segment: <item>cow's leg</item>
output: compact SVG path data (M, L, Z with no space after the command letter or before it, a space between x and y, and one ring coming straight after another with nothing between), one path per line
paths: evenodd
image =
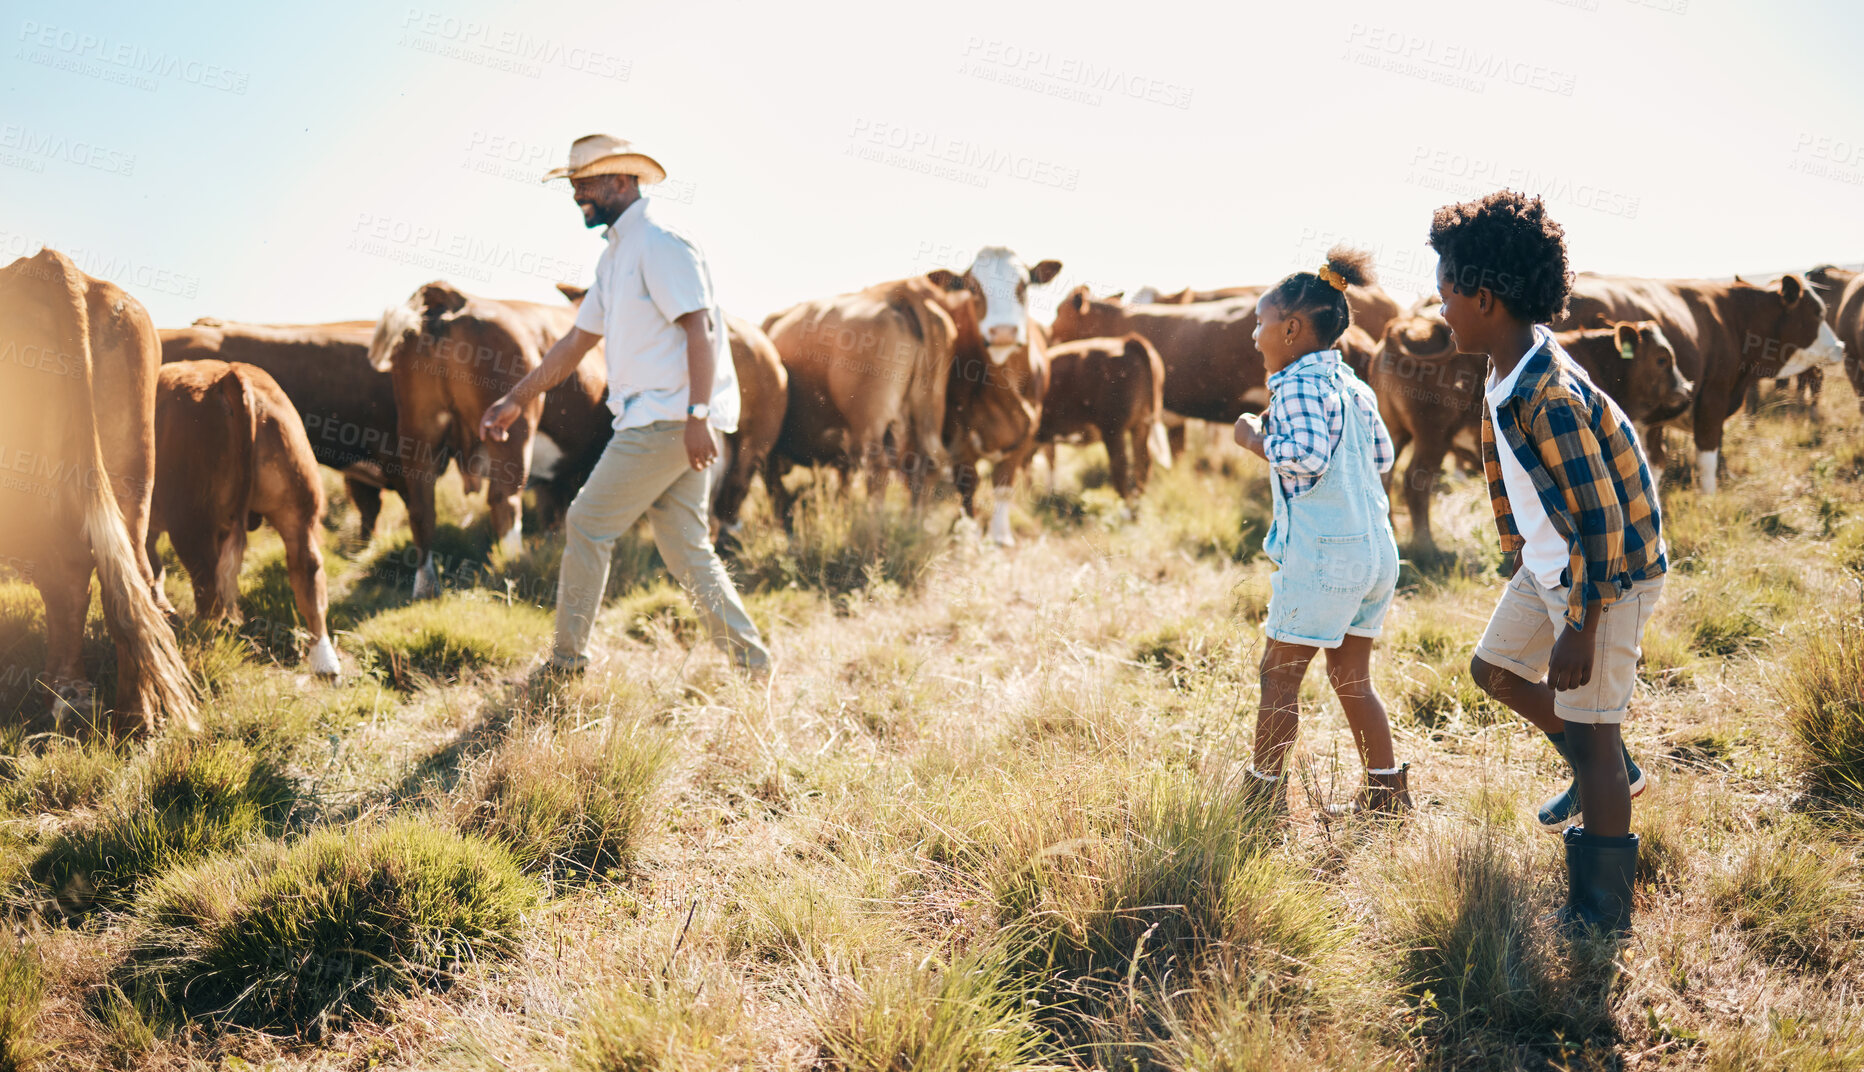
M1185 433L1186 425L1181 421L1175 424L1168 425L1167 435L1171 454L1174 460L1184 454L1186 442Z
M884 443L868 442L862 446L860 456L867 473L867 491L869 499L877 504L884 501L894 462Z
M297 609L310 637L307 661L311 672L320 676L335 676L341 671L336 652L329 636L327 621L327 587L317 530L319 526L315 516L299 510L280 510L267 516L267 520L284 538L288 572Z
M1008 548L1015 545L1015 539L1010 520L1011 504L1018 467L1007 460L993 465L993 511L989 529L989 537L996 546Z
M1047 471L1048 493L1052 496L1058 494L1057 451L1055 442L1051 441L1044 444L1041 449L1045 460Z
M1650 457L1647 446L1646 456L1651 476L1653 488L1661 488L1664 469L1655 459ZM1651 427L1644 421L1633 421L1634 433L1640 443L1647 443L1651 433Z
M370 540L381 511L382 488L345 476L344 481L346 493L358 511L360 539L365 543Z
M997 546L1010 547L1016 543L1010 522L1011 505L1018 476L1023 472L1034 452L1035 446L1031 440L993 464L992 476L993 492L993 513L990 529L990 537Z
M39 571L34 578L44 603L46 630L46 664L43 680L53 693L50 710L56 724L72 713L87 719L91 714L92 687L83 674L81 657L84 626L90 599L90 564L88 559L80 563L59 561L49 569ZM133 664L119 651L120 665L127 666ZM122 695L135 696L133 691Z
M1152 466L1151 444L1149 440L1151 429L1150 421L1132 425L1125 434L1130 435L1132 463L1129 479L1132 489L1129 499L1134 502L1144 493ZM1121 434L1116 432L1112 439L1121 439Z
M1665 442L1664 425L1660 423L1644 426L1642 436L1648 461L1652 469L1655 484L1661 487L1661 478L1667 467L1667 454Z
M772 451L766 458L764 479L771 502L773 513L787 532L791 530L794 499L783 482L792 465L788 458L776 451Z
M149 535L145 541L145 553L151 564L152 572L152 589L158 610L172 622L178 620L179 614L166 595L165 586L166 572L165 563L160 555L158 543L162 530L151 524Z
M1393 453L1394 465L1380 476L1388 498L1388 518L1395 530L1396 522L1396 507L1391 485L1395 475L1399 472L1397 461L1403 454L1405 448L1412 440L1410 433L1404 426L1386 422L1393 445Z
M521 495L529 468L530 437L524 434L525 428L520 424L511 430L515 433L504 442L484 444L472 455L484 474L487 501L494 534L503 553L508 556L518 555L523 551Z
M1698 392L1694 417L1694 439L1697 450L1696 464L1698 494L1712 496L1718 493L1719 451L1722 439L1724 418L1730 414L1729 398L1742 398L1741 392L1723 392L1711 390Z
M1430 518L1431 499L1447 448L1438 436L1428 434L1414 441L1412 457L1405 476L1405 496L1412 523L1412 542L1428 549L1435 550Z
M441 593L433 552L437 523L435 485L450 458L445 445L445 426L434 427L418 424L420 406L418 398L414 404L400 406L401 427L415 430L403 437L409 441L412 458L406 466L404 497L408 511L411 540L416 550L416 563L413 584L413 599L437 598Z
M954 461L953 476L959 492L964 517L975 519L976 514L975 503L975 495L980 479L975 460Z
M1110 479L1116 491L1124 502L1130 503L1134 496L1132 484L1132 460L1125 433L1121 428L1099 428L1108 458Z
M740 527L739 518L754 472L762 466L763 458L753 456L744 433L738 432L722 436L723 445L714 467L714 479L710 480L709 522L713 535L715 547L726 548L736 544Z

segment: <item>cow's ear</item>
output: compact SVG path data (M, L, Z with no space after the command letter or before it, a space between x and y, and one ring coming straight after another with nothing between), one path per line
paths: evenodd
M464 307L467 301L466 296L450 284L443 281L435 281L422 288L422 307L429 318L455 313Z
M561 282L555 285L560 293L572 304L577 302L586 296L589 288Z
M1620 322L1615 327L1615 340L1621 357L1629 359L1634 357L1640 337L1640 333L1637 324Z
M1144 361L1147 357L1147 345L1144 339L1136 334L1128 334L1125 339L1123 352L1126 357Z
M1039 285L1052 281L1059 273L1062 266L1061 262L1054 260L1043 260L1030 269L1030 282Z
M962 276L956 274L946 269L940 268L927 272L927 278L935 285L947 291L963 289L964 285Z
M1790 307L1795 304L1805 295L1805 284L1798 275L1788 274L1781 279L1779 285L1782 298L1785 304Z

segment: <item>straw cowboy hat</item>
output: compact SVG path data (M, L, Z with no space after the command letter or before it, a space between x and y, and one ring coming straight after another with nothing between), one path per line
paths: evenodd
M551 169L542 180L546 182L559 178L575 179L606 174L635 175L643 185L663 181L666 176L664 168L651 157L637 151L628 141L606 134L593 134L576 139L571 146L568 166Z

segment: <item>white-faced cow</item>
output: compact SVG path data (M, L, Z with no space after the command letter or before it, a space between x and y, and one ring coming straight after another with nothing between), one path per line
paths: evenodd
M847 472L857 467L867 470L870 495L882 492L893 469L904 470L917 505L939 474L951 464L969 515L973 512L977 462L993 460L993 483L1001 489L991 525L992 539L1012 543L1008 520L1008 483L1033 448L1046 381L1046 334L1027 317L1026 287L1054 279L1060 262L1044 261L1028 268L1008 249L985 248L963 275L943 270L803 303L769 318L764 325L789 374L789 406L765 481L781 516L787 520L790 502L781 477L795 464L828 464Z
M1825 319L1823 304L1798 275L1788 275L1764 287L1743 282L1606 276L1583 273L1576 278L1567 313L1556 328L1589 328L1600 322L1654 321L1674 349L1679 372L1696 385L1692 413L1688 415L1697 451L1697 487L1702 494L1715 494L1723 423L1742 405L1748 386L1760 378L1788 378L1810 369L1839 364L1845 349ZM1652 463L1660 472L1665 461L1660 424L1649 429L1645 442Z

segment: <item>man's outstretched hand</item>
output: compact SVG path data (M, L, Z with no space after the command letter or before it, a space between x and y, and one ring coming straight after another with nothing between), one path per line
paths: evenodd
M479 429L481 439L493 442L504 442L508 437L508 429L521 415L521 407L505 398L500 398L487 408L482 417Z

